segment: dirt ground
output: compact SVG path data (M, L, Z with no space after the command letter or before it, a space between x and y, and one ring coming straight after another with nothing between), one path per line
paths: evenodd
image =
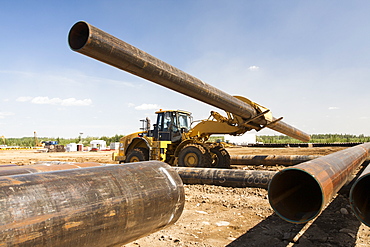
M186 199L185 208L181 217L175 224L164 229L125 245L125 247L152 246L164 247L175 246L200 246L204 247L235 246L335 246L370 246L370 228L359 222L353 214L348 204L348 191L342 190L317 219L305 224L299 225L288 223L278 217L273 211L268 202L266 190L257 188L239 188L221 187L209 185L185 185ZM0 151L0 164L9 164L28 165L33 164L37 161L58 161L114 163L111 159L111 152L81 152L59 153L39 153L34 150L18 150L16 151ZM298 155L325 155L343 149L338 147L304 148L228 148L230 155L243 154L251 154L266 155L275 154ZM244 167L244 169L256 169L256 167ZM281 169L281 165L270 169Z

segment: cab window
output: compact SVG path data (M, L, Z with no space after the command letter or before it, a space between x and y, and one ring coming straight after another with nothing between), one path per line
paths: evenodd
M190 123L191 125L190 116L188 115L183 113L179 113L179 126L180 128L184 128L188 130L190 129Z
M163 113L158 113L157 122L157 127L159 131L163 131Z

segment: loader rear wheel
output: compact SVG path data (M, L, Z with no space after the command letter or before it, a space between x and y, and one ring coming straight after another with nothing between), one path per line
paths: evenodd
M212 160L211 156L207 149L206 149L202 146L198 144L188 144L179 152L178 161L178 165L182 167L210 167Z
M125 163L130 163L134 162L145 161L149 160L149 156L148 151L146 148L139 147L134 149L130 151L129 152L126 158Z
M220 146L216 146L216 147L210 149L210 150L212 157L212 162L211 167L214 168L230 168L230 156L226 149Z

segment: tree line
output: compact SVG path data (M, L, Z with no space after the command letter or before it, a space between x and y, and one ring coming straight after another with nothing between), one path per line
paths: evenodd
M99 137L85 137L83 138L80 136L76 138L64 138L56 137L58 138L42 137L37 137L37 141L40 143L43 141L56 141L61 145L66 145L70 143L81 143L85 146L89 146L91 141L94 140L102 140L106 141L108 147L112 142L119 142L120 138L124 136L125 135L120 135L116 134L115 136L109 137L105 136ZM20 138L9 138L5 139L5 145L10 146L31 147L37 146L36 145L36 141L34 137L24 137Z
M370 136L361 135L343 134L312 134L311 137L310 143L328 143L361 142L370 142ZM61 145L65 145L71 143L81 143L85 146L89 146L92 140L105 140L108 146L113 142L119 142L120 138L124 137L124 135L119 135L117 134L111 137L104 136L100 137L85 137L83 138L80 136L76 138L60 138L38 137L38 142L47 141L57 141ZM257 141L264 143L302 143L302 142L291 137L283 135L261 135L257 137ZM24 137L20 138L9 138L5 139L5 145L10 146L31 147L36 146L34 137ZM210 138L210 141L217 141L220 137L214 139Z
M370 142L370 136L366 136L362 134L361 135L343 134L312 134L311 137L310 143L336 143L357 142ZM257 136L257 140L258 142L267 143L302 143L302 142L298 140L288 136L282 135L260 135L262 136Z

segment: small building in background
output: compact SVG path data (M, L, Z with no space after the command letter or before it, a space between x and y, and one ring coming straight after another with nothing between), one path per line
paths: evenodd
M66 147L66 152L73 152L80 151L84 151L84 146L83 144L69 143L71 144L67 144Z
M84 145L82 144L77 144L77 151L84 151Z
M73 152L77 151L77 144L75 143L70 143L66 145L66 152Z
M102 140L92 140L91 142L90 140L91 151L104 150L108 149L107 148L106 145L106 141Z
M257 142L256 134L244 134L240 136L236 136L226 135L224 137L225 142L230 143L235 145L239 145L243 146L245 145L258 143Z
M110 145L110 149L113 150L118 150L119 146L120 143L118 142L111 142Z

